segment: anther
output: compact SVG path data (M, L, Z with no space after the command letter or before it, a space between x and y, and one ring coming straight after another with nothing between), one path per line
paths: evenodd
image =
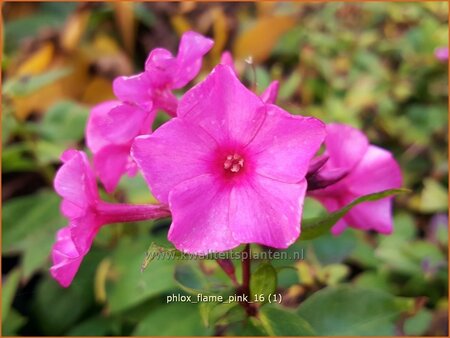
M224 169L227 170L231 171L232 173L236 173L240 171L243 167L244 165L244 159L238 154L234 153L234 154L227 155L225 160L224 163Z

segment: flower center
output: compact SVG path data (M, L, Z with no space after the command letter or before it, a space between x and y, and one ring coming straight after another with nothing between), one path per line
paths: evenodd
M223 164L223 166L225 170L233 173L237 173L242 169L244 165L244 161L243 157L238 154L234 153L234 154L227 155Z

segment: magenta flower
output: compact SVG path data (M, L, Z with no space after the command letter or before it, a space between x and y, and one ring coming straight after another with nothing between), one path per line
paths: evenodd
M132 147L132 155L141 169L154 195L164 204L168 203L172 213L172 223L167 237L181 251L199 254L229 250L243 243L258 243L277 248L286 248L297 239L300 233L300 222L306 187L305 175L311 158L320 146L325 136L325 126L317 119L291 115L275 105L267 104L241 84L230 67L219 64L204 81L186 93L180 101L176 117L159 128L151 135L138 137Z
M440 61L447 61L448 59L449 50L448 47L440 47L435 49L435 53L434 53L436 58Z
M330 211L335 211L350 203L355 199L361 196L386 190L401 187L402 179L400 167L390 152L374 145L370 145L366 136L357 129L341 124L328 124L327 129L327 136L325 140L326 150L324 156L329 156L328 160L317 173L324 181L339 178L337 182L325 188L310 192L311 196L317 199ZM376 201L363 203L354 207L332 229L332 233L339 234L348 226L364 230L375 230L381 233L388 234L392 232L392 196Z
M55 176L54 185L55 190L63 199L61 206L61 211L69 220L69 225L59 230L56 237L56 242L53 247L52 254L53 265L50 270L52 276L65 288L70 285L84 257L88 252L97 233L102 226L109 223L144 220L168 216L170 214L167 208L161 205L135 205L113 204L107 203L100 200L94 175L85 154L75 150L68 150L60 157L64 163Z
M147 59L144 72L130 77L119 77L113 83L115 95L122 101L109 101L98 105L92 109L86 132L87 144L94 155L94 164L97 174L108 193L113 192L123 174L133 176L137 169L134 162L129 155L132 142L136 136L150 134L157 109L163 109L171 115L175 115L178 102L171 90L181 88L194 78L200 70L203 56L212 46L213 42L197 33L187 32L182 36L177 57L173 57L170 52L162 48L154 49Z
M149 55L145 64L145 71L139 74L129 77L123 76L116 79L113 84L113 89L115 94L121 101L137 105L146 111L150 111L154 109L163 109L170 115L175 116L178 102L171 90L182 88L196 76L200 70L202 63L202 58L212 47L213 41L195 32L189 31L182 35L177 56L175 58L168 50L161 48L154 49Z
M108 193L113 192L123 174L128 174L130 177L135 175L137 171L137 166L130 156L131 144L136 136L148 134L151 132L151 126L155 117L154 110L149 114L137 107L127 104L123 104L119 101L108 101L95 106L92 110L87 124L86 135L86 142L93 154L94 165L97 175Z

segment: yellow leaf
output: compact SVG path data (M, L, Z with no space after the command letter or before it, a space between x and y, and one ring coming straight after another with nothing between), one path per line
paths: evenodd
M131 2L123 2L119 1L117 2L113 2L115 16L119 29L125 48L129 55L133 55L134 50L135 36L135 22L134 11L133 6L135 5Z
M86 7L82 7L81 9L76 11L70 16L60 37L60 42L63 49L67 51L72 51L79 46L80 41L82 36L86 29L90 15L90 11Z
M257 13L258 17L270 16L274 14L273 13L277 4L277 2L271 1L257 1L256 4Z
M211 58L213 59L213 63L217 63L219 61L222 51L223 51L228 38L228 24L227 19L221 7L215 7L210 10L210 13L213 19L214 44L214 45L211 51Z
M284 33L291 29L295 24L295 19L290 16L274 16L272 17L268 17L260 18L253 27L252 27L239 36L234 46L234 53L236 57L240 59L246 58L251 55L256 63L262 62L268 58L274 46L283 33Z
M95 276L95 283L94 288L95 298L98 303L105 303L107 299L106 288L106 282L111 265L111 260L108 258L104 258L100 263L97 268Z
M17 118L24 119L28 117L31 113L40 114L44 113L52 104L62 99L78 99L85 89L89 78L89 64L84 54L78 52L70 55L61 55L54 58L50 68L45 69L48 71L52 69L69 68L74 70L70 74L23 97L13 98L12 101L13 111Z
M54 45L50 42L46 42L21 65L18 70L16 74L18 76L27 76L40 74L42 72L49 66L53 58L54 54Z
M89 47L90 48L92 48L94 52L92 55L93 57L97 57L100 55L109 55L116 54L121 51L116 41L109 36L107 35L101 34L97 34ZM86 51L89 52L89 50Z
M171 23L176 32L177 32L178 36L180 36L185 32L191 30L191 25L187 19L182 15L174 15L171 19Z
M298 274L301 285L306 286L312 286L314 283L314 275L313 268L306 262L304 261L300 261L296 263L296 267L298 272Z
M83 95L81 101L86 104L91 105L97 104L103 101L110 100L114 99L114 95L112 89L112 82L106 79L99 76L96 76L88 83L86 87Z

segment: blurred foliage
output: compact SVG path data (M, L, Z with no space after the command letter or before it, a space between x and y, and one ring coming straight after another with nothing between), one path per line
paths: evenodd
M448 4L444 2L408 3L321 3L311 4L272 2L246 3L48 3L7 3L2 6L4 42L2 64L3 85L2 98L2 280L3 335L268 335L338 335L365 334L447 335L448 311L448 153L448 65L434 58L434 49L448 44ZM51 191L53 176L59 164L59 155L67 147L83 148L83 135L89 109L93 104L112 98L111 82L117 76L140 70L149 51L160 46L176 51L179 36L189 28L213 37L216 45L206 58L198 82L218 61L223 50L231 50L245 81L260 93L273 78L281 83L278 104L294 114L313 115L327 122L338 121L364 129L373 143L393 151L403 170L404 184L413 193L396 197L394 234L386 236L349 230L338 237L327 235L308 241L300 240L286 251L302 252L305 259L254 263L256 277L251 288L263 294L275 292L282 295L282 305L265 304L258 319L247 320L243 309L235 304L208 304L166 303L166 295L174 293L194 295L205 288L216 294L231 294L226 277L214 261L153 261L142 274L140 268L149 244L167 245L168 221L119 224L102 229L71 287L63 290L48 274L50 249L57 229L66 224L59 212L59 198ZM135 203L152 202L153 198L141 177L124 179L110 199ZM323 211L318 202L307 200L304 217L315 217ZM252 55L255 73L244 61ZM156 124L165 121L161 114ZM241 273L236 263L238 280Z

